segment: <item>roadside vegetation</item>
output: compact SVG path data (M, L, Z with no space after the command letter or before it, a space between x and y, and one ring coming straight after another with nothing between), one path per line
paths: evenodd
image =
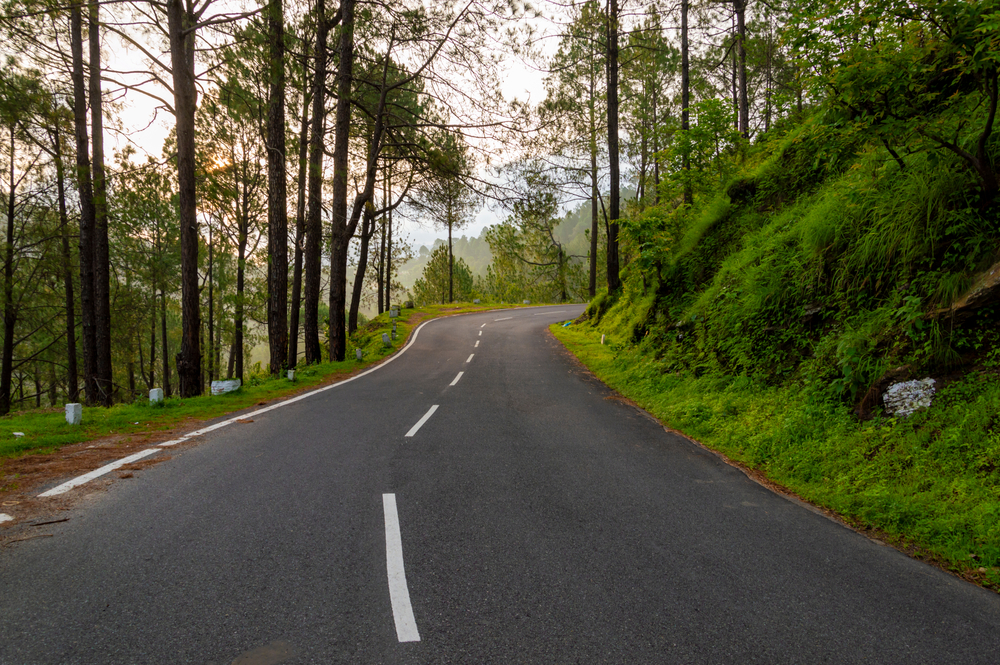
M658 188L658 198L635 202L621 221L621 287L596 294L581 322L555 333L604 381L677 429L854 523L989 587L1000 585L1000 254L1000 212L994 168L1000 145L993 130L998 98L997 16L994 3L868 3L830 28L834 51L820 53L817 37L788 28L785 36L813 61L812 94L818 103L791 113L750 142L732 130L732 113L711 99L695 104L692 130L675 132L665 154L676 167ZM929 377L936 382L932 405L908 417L895 416L882 398L890 384ZM878 18L881 11L895 17L892 27Z

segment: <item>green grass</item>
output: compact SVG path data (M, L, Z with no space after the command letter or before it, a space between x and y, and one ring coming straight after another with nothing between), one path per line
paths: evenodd
M665 424L752 468L809 501L833 510L855 525L876 529L898 544L916 548L931 559L988 587L1000 588L1000 417L996 417L996 404L1000 403L1000 378L996 375L997 360L987 364L985 372L974 372L942 389L935 397L932 407L907 419L881 418L859 423L838 401L806 385L775 385L744 377L665 373L662 362L637 348L600 343L600 332L587 324L568 327L552 326L553 333L603 381L662 420Z
M82 425L76 426L67 425L63 408L59 407L15 412L0 419L0 460L32 453L51 453L66 445L83 442L111 435L132 435L168 430L183 425L211 419L287 396L303 389L318 386L380 361L405 343L412 329L419 321L458 313L494 309L499 306L491 304L454 303L450 305L436 305L401 311L397 330L398 336L390 348L385 348L381 340L381 333L391 331L391 322L387 313L377 317L361 328L348 340L347 360L309 365L299 364L294 383L283 377L273 378L266 374L245 374L244 384L239 390L219 396L206 395L190 398L168 398L162 404L153 406L143 399L131 404L119 404L110 408L84 407ZM362 347L363 361L355 361L355 350ZM25 436L15 437L13 432L21 432Z

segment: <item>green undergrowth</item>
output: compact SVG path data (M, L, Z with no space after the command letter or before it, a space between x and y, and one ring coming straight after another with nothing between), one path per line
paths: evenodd
M397 326L397 337L388 349L382 342L382 332L391 332L391 321L387 313L373 319L362 327L350 338L345 361L302 365L297 368L294 382L259 371L246 373L243 386L236 391L218 396L205 395L191 398L170 397L158 405L150 405L146 399L130 404L119 404L110 408L84 407L82 425L76 426L67 425L63 408L40 409L16 412L0 419L0 460L30 453L52 453L62 446L114 435L128 436L167 430L183 425L194 427L197 422L212 419L336 380L380 361L403 345L412 329L422 320L459 313L490 309L496 306L456 303L401 310ZM356 360L355 348L362 348L362 362ZM23 436L14 437L14 432L21 432Z
M594 297L580 325L556 332L602 379L674 427L764 474L807 499L900 542L911 544L971 579L996 587L1000 579L1000 288L986 288L1000 258L1000 204L982 198L977 175L953 154L916 139L893 154L876 138L821 111L789 121L752 145L717 158L730 161L730 177L693 190L693 205L667 183L657 205L633 206L621 224L622 289ZM907 419L888 418L882 396L891 383L930 377L938 383L932 407ZM1000 157L1000 138L992 137L987 149ZM967 296L979 287L972 307Z
M912 546L953 570L988 587L1000 587L1000 429L1000 381L995 366L989 371L971 373L938 392L930 408L907 419L881 418L860 422L833 396L800 384L775 385L762 379L664 372L662 362L635 346L600 343L601 332L587 323L567 328L552 326L553 333L605 383L642 406L669 426L756 470L814 504L832 509L856 525L876 529L901 545Z

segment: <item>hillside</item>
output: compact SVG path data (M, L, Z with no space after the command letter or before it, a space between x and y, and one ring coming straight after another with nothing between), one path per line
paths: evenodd
M978 581L993 585L1000 581L1000 439L995 406L1000 402L997 289L1000 232L996 205L984 197L976 174L956 155L912 141L902 164L880 142L830 123L829 115L817 113L787 124L732 159L730 177L700 189L692 207L674 199L632 214L623 224L623 290L612 297L602 294L590 304L587 324L560 335L608 382L678 428L800 494ZM892 413L883 396L891 384L916 379L934 379L932 405L911 417ZM604 334L608 345L593 341Z

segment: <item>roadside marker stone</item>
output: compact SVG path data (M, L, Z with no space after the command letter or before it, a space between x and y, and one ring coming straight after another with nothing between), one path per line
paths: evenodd
M78 403L68 403L65 407L65 415L67 423L71 425L80 425L82 421L82 404Z

